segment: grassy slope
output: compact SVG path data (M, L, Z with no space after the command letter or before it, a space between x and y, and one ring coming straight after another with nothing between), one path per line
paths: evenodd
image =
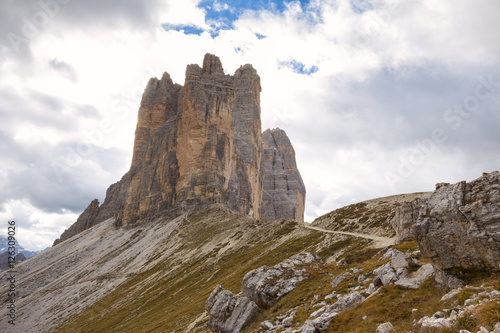
M199 316L203 313L205 301L217 284L222 283L225 288L237 293L241 291L241 280L247 272L264 264L273 265L299 252L312 248L326 237L320 233L304 229L299 229L296 222L283 220L270 223L261 223L249 218L228 214L222 211L206 210L190 215L174 239L165 240L180 244L177 257L165 260L152 269L131 277L111 293L75 318L70 318L57 332L149 332L183 330ZM177 258L186 258L180 263Z
M371 234L388 237L395 237L394 229L391 227L390 222L395 215L397 207L403 202L408 202L418 198L426 199L430 196L431 192L420 192L416 193L397 195L369 200L337 209L318 218L312 224L315 226L331 230L349 232L355 232L367 234Z
M285 220L263 223L250 218L233 215L219 209L209 209L190 214L177 233L164 242L175 243L177 247L176 255L161 262L153 268L131 277L97 303L74 318L69 318L57 332L182 332L199 317L198 322L187 331L192 332L209 332L203 326L208 320L203 316L205 301L218 283L236 294L240 292L242 278L249 271L263 265L273 265L299 252L310 251L318 254L325 260L333 255L337 259L307 268L311 277L269 309L263 310L244 332L257 332L261 322L288 313L293 309L297 312L293 326L300 327L314 310L313 304L324 300L327 304L332 304L336 299L325 300L325 296L332 292L331 282L335 276L356 268L362 270L338 286L337 293L347 293L360 284L356 280L357 276L368 273L386 262L374 256L379 250L369 247L370 241L353 237L325 234L302 228L297 222ZM382 288L381 293L364 302L354 309L341 313L332 323L327 332L374 332L380 323L391 321L398 331L406 332L412 329L414 320L443 309L440 299L449 290L436 288L433 282L427 282L417 291L405 291L392 286ZM495 307L484 306L485 310L460 324L462 327L477 331L482 323L495 321L498 315ZM486 282L500 289L499 275L470 272L462 276L475 286ZM395 247L404 252L419 248L414 241ZM350 218L355 219L361 217L351 214Z

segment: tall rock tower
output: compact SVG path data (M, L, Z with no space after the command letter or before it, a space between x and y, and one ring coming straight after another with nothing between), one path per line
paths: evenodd
M109 187L104 203L100 206L96 199L87 209L84 217L79 218L54 244L55 244L113 216L118 226L132 225L150 220L163 214L176 214L191 208L219 203L241 214L267 220L278 219L283 217L303 220L304 210L305 188L295 163L295 153L286 133L281 130L267 130L262 136L260 114L260 77L251 65L243 65L232 75L225 75L219 57L206 53L202 68L196 64L187 66L184 86L174 84L166 72L160 80L153 78L148 83L139 108L131 168L119 181Z
M263 186L261 212L260 217L265 220L274 220L285 217L303 221L305 209L305 196L306 190L302 179L300 173L297 168L294 149L286 133L282 129L267 129L263 134L263 155L262 162Z

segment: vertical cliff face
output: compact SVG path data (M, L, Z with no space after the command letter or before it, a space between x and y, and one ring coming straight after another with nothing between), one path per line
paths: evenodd
M143 160L147 151L148 144L153 134L167 121L174 122L177 116L179 96L183 86L173 83L168 73L164 73L161 79L153 78L150 79L143 95L138 113L138 117L135 135L134 148L133 153L132 168L141 164L141 160Z
M179 181L176 188L179 202L188 205L205 201L226 203L231 208L243 214L258 217L260 201L259 181L260 173L261 130L260 115L260 78L250 64L238 69L234 76L225 75L218 57L211 55L206 55L203 68L193 64L187 67L182 106L183 110L178 129L178 146L183 148L177 151L179 170Z
M305 206L305 198L306 190L300 174L297 168L294 149L286 133L278 128L272 130L268 129L263 134L263 157L262 161L263 177L263 186L261 216L263 220L273 220L281 218L290 218L303 221Z
M260 77L251 65L243 65L232 75L226 75L219 58L207 53L201 67L195 64L187 66L184 86L174 84L166 72L160 80L152 78L145 89L139 110L131 168L120 181L110 186L103 204L94 208L92 217L86 219L84 230L111 217L115 218L117 226L127 226L153 219L161 214L176 213L196 206L220 203L241 214L268 220L282 217L303 219L305 189L296 167L293 147L283 130L266 131L262 137L260 114ZM83 223L78 223L79 227L71 229L81 231ZM63 235L60 240L69 238Z

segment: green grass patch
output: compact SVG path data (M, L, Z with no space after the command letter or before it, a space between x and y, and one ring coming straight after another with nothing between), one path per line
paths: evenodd
M393 324L396 330L404 332L410 330L413 324L413 319L416 319L416 314L412 312L412 309L419 308L418 314L419 318L425 315L431 315L442 308L439 301L444 292L437 292L431 281L428 281L423 283L420 289L410 291L406 290L402 290L393 286L383 287L379 294L362 303L354 309L342 312L338 317L334 319L327 332L375 332L376 328L382 323L389 321ZM364 320L363 316L368 316Z

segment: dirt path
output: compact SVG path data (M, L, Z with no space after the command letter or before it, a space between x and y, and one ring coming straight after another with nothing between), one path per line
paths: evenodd
M345 232L328 230L316 227L305 225L303 227L308 229L329 233L340 234L357 237L373 240L375 241L374 245L372 246L377 247L385 247L390 245L394 245L395 239L395 238L380 237L380 236L361 234L357 233Z

